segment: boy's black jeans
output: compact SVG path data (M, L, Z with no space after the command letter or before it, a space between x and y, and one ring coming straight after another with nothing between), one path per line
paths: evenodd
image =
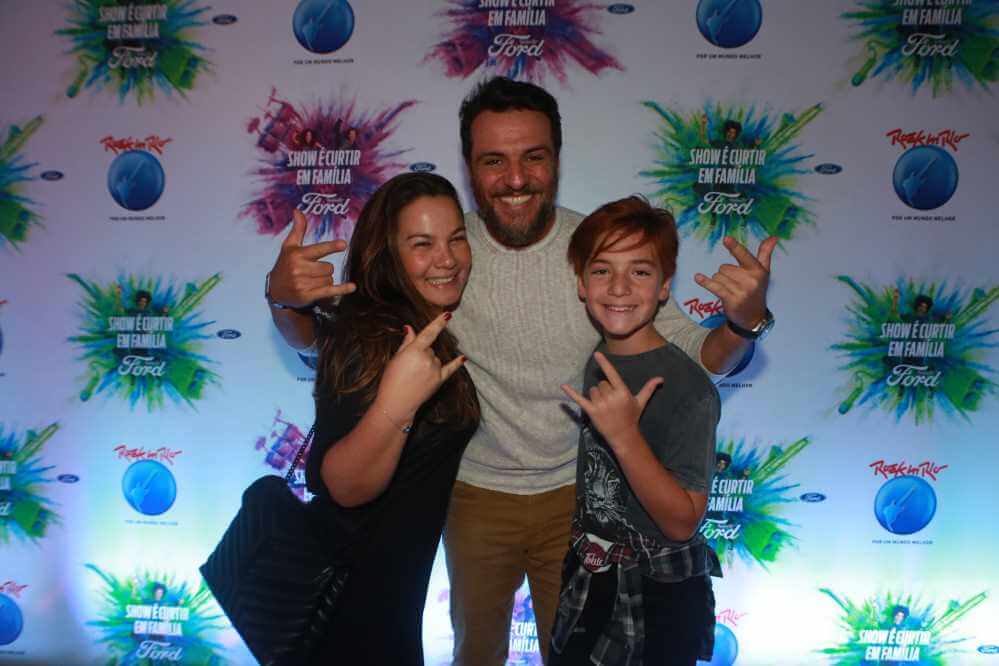
M698 576L676 583L662 583L643 577L642 593L645 629L643 663L652 666L695 666L706 631L713 631L714 599L709 576ZM547 666L578 666L590 664L590 653L609 620L614 604L617 576L613 568L606 572L592 575L586 605L573 633L561 654L551 651ZM577 561L567 562L564 571L575 571ZM575 559L575 553L571 551L569 558Z

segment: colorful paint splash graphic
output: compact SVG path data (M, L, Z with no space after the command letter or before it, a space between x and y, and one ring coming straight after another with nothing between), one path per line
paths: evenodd
M842 611L838 623L849 637L838 645L820 650L834 666L856 666L873 663L907 663L938 666L962 663L960 643L968 639L954 636L955 625L973 609L987 599L987 593L982 592L964 601L950 600L943 607L921 601L913 595L888 593L869 598L858 604L846 598L842 598L826 587L821 592L833 600ZM884 659L877 655L884 650L899 650L894 656L884 655ZM899 631L910 632L899 638ZM889 637L894 628L894 641ZM904 646L903 641L912 641Z
M506 666L544 666L541 658L532 598L526 585L522 585L515 594L511 618L511 623Z
M164 406L166 398L193 406L194 402L202 398L206 385L219 383L219 376L207 366L212 361L200 353L201 341L213 337L203 331L214 321L203 321L196 309L206 296L222 279L218 273L200 283L189 282L181 288L160 278L123 276L105 287L72 273L67 276L85 290L85 297L81 305L81 334L68 338L84 350L80 359L87 364L86 384L79 396L84 401L103 392L126 399L132 407L142 401L150 411ZM132 333L142 333L136 343L132 344ZM122 334L127 344L122 344Z
M208 637L228 626L203 580L195 586L177 580L176 576L145 571L122 579L89 563L87 568L99 576L101 582L99 619L86 623L100 631L99 643L103 643L111 654L109 665L150 666L167 662L212 665L224 663L222 646ZM143 612L159 606L156 616L160 619L151 619L152 613Z
M595 76L608 69L624 70L623 66L612 56L592 41L600 32L597 26L597 15L606 12L606 5L576 0L560 0L552 7L525 12L521 11L497 10L505 25L489 25L490 10L479 9L480 0L449 0L449 6L436 14L448 22L448 30L424 58L423 62L436 61L443 65L446 76L453 78L467 78L482 69L489 69L493 74L541 83L549 74L565 86L569 65L575 65ZM506 25L508 15L513 15L517 23L528 23L533 25Z
M24 195L24 183L36 179L28 173L38 164L26 162L21 154L26 143L45 121L40 114L21 126L11 124L0 148L0 245L7 244L17 250L19 244L25 241L31 228L39 224L40 215L31 208L36 203Z
M801 165L813 155L802 153L794 142L803 129L823 111L822 104L817 104L797 113L777 114L751 106L728 106L707 102L702 109L685 114L665 108L653 101L644 101L642 105L657 114L660 121L655 137L655 167L640 172L641 176L654 180L658 187L653 196L674 213L678 227L684 234L704 240L713 248L726 234L744 243L750 235L760 239L772 236L789 241L802 226L814 224L814 216L808 207L812 200L796 189L798 177L810 171Z
M859 86L869 78L901 83L909 87L914 94L926 85L934 96L951 92L956 82L969 89L976 88L986 89L999 78L999 0L977 0L966 4L961 2L935 3L941 7L935 11L909 8L893 0L868 0L856 3L860 8L841 14L842 18L851 22L854 29L852 40L863 46L856 59L863 62L851 77L852 86ZM923 16L934 23L923 22Z
M281 474L286 474L297 453L307 437L307 431L303 432L298 426L282 418L282 412L278 410L273 420L270 433L266 436L257 437L254 447L256 451L266 451L264 463ZM302 460L289 486L296 495L304 502L312 498L306 487L304 475L304 461L308 454L308 448L302 452Z
M840 390L846 395L837 407L840 414L845 414L856 406L879 407L895 416L897 422L910 413L916 424L930 421L938 408L948 415L966 417L980 408L983 398L996 392L996 383L988 377L995 372L983 362L987 351L998 346L994 337L999 329L988 328L984 315L999 296L999 287L971 289L949 288L946 283L920 282L900 278L893 285L877 288L860 283L847 276L838 276L838 280L853 290L855 299L848 305L847 341L831 345L848 359L840 368L849 374L850 382ZM886 325L941 324L933 338L925 339L932 345L923 352L892 352L891 335L885 336Z
M806 436L784 447L773 445L765 456L759 448L747 446L743 440L720 440L716 455L717 465L715 486L718 491L712 498L701 532L716 552L724 565L731 566L737 558L746 563L759 564L765 569L776 560L786 547L793 544L796 540L790 530L793 525L781 515L786 504L798 501L788 493L799 486L788 482L781 471L810 444L811 440ZM732 510L719 510L736 504L742 505Z
M83 88L97 92L110 89L116 93L120 102L133 95L139 104L153 100L157 91L170 96L175 92L183 98L194 87L199 76L212 70L212 64L205 56L207 49L195 40L197 29L207 24L202 17L211 7L200 6L193 0L162 0L154 5L114 0L74 0L69 5L69 27L57 30L56 34L69 38L72 42L68 52L77 58L76 73L66 92L68 97L75 98Z
M42 495L43 488L54 481L45 475L55 466L44 466L41 461L41 451L44 445L59 429L58 423L52 423L39 431L29 430L21 437L12 432L5 433L0 423L0 545L9 543L12 537L21 541L36 541L45 536L48 526L59 524L60 519L54 508L53 502Z
M278 96L273 87L262 114L248 121L245 130L256 137L260 166L252 171L263 187L240 213L240 217L252 219L261 235L278 235L291 223L293 210L299 208L309 221L309 231L316 241L326 237L348 239L362 207L378 187L407 166L397 159L406 150L389 148L386 144L395 132L400 114L417 103L412 99L377 112L359 110L355 101L332 101L326 104L296 106Z

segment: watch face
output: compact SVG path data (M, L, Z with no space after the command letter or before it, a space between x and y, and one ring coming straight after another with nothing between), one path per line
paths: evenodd
M771 331L775 324L775 320L771 312L767 310L766 316L763 322L762 322L754 329L754 333L756 333L756 340L762 340Z

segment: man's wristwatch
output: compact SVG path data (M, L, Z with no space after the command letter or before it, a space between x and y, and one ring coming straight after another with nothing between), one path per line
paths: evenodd
M744 328L727 319L727 324L730 330L740 337L750 340L761 340L765 338L775 324L775 318L769 309L766 308L764 318L750 329Z
M277 302L271 298L269 288L270 272L267 272L265 279L265 289L264 293L265 299L270 307L280 310L286 310L284 309L293 310L299 312L312 312L312 306L301 307L301 308L288 305Z

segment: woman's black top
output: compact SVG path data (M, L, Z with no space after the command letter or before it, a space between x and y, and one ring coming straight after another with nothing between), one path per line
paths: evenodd
M321 462L327 450L352 430L367 408L356 393L329 400L321 399L317 402L316 434L306 462L307 487L315 496L310 506L331 547L351 563L348 581L338 603L332 631L317 663L359 666L423 665L422 618L431 570L444 524L448 503L463 451L478 424L460 428L428 423L419 416L407 439L396 470L386 490L379 497L361 507L345 508L333 501L320 477Z

